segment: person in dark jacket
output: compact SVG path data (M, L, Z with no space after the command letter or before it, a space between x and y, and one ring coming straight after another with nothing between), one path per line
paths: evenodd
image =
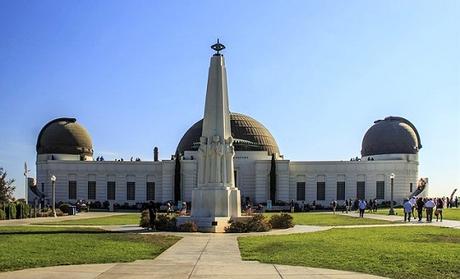
M156 209L153 202L150 202L148 210L149 212L149 223L150 227L152 230L156 230L155 226L156 216Z
M424 203L423 199L420 196L416 201L416 205L418 217L418 221L421 222L422 220L422 215L423 211Z

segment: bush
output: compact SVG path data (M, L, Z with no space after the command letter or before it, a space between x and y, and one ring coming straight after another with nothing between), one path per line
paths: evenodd
M29 209L30 211L29 205L23 202L19 202L15 204L16 208L16 219L21 219L28 218L29 216Z
M104 207L102 208L109 209L110 205L110 202L108 201L104 201L102 205Z
M176 218L174 217L169 217L168 215L160 214L162 215L157 215L157 218L155 222L155 226L157 230L164 231L176 231Z
M59 207L59 208L63 213L68 214L69 212L69 205L67 204L61 204Z
M6 214L4 210L0 209L0 220L5 220L6 218Z
M141 214L140 222L139 226L145 228L151 227L150 226L150 222L149 211L147 210L143 210Z
M188 221L182 224L177 227L177 230L181 232L196 232L198 231L198 227L194 222Z
M16 205L13 203L9 203L11 204L8 204L7 210L6 214L7 212L7 219L15 219L16 217Z
M290 214L282 213L281 215L275 214L277 215L272 215L269 222L270 222L271 227L275 229L285 229L290 228L294 226L293 222L293 218Z
M243 221L235 221L231 220L230 222L230 226L229 226L225 228L225 232L235 233L258 232L263 232L268 231L272 228L270 224L262 214L255 214L254 216L245 222Z

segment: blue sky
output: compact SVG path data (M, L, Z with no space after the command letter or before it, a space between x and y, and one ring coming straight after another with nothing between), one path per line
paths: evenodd
M282 153L290 160L347 160L360 154L362 136L375 120L391 115L403 116L415 124L421 136L423 147L420 153L420 176L430 177L431 194L447 195L460 184L460 3L455 1L233 1L229 4L215 1L15 1L0 1L0 163L18 183L17 197L23 196L23 165L26 160L34 169L36 137L42 126L55 117L74 117L90 131L96 156L103 155L106 159L140 157L145 160L152 160L153 147L158 145L161 158L168 159L188 127L202 117L211 45L218 36L228 48L224 51L227 67L231 110L250 115L264 124L276 138Z

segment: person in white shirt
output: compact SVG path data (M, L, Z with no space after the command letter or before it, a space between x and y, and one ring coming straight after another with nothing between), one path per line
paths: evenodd
M363 217L367 204L365 200L359 200L359 217L363 218Z
M433 213L433 209L435 206L435 204L431 198L426 201L424 206L426 210L426 221L428 222L432 222Z
M410 223L412 214L413 207L410 201L411 200L405 200L404 205L403 203L404 211L404 222L409 221Z

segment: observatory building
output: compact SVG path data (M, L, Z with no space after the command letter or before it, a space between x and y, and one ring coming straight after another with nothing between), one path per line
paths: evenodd
M254 203L279 202L277 201L328 205L335 199L341 204L345 199L376 199L380 202L391 200L391 178L394 173L393 197L399 203L416 191L418 178L418 152L422 148L420 136L414 125L405 118L391 116L375 121L362 138L361 157L353 160L321 161L292 161L282 155L282 150L266 126L246 114L229 112L231 134L234 150L233 165L233 174L234 184L239 190L241 201L249 200ZM159 160L157 147L152 161L119 161L95 160L92 140L89 132L74 118L57 118L44 125L38 136L36 147L36 185L29 188L29 203L43 196L50 204L52 193L51 175L56 177L56 201L75 203L78 200L115 204L127 204L134 205L152 201L162 203L170 200L192 202L192 191L199 187L198 162L200 142L203 132L203 119L199 120L188 129L178 143L175 155L169 160Z

